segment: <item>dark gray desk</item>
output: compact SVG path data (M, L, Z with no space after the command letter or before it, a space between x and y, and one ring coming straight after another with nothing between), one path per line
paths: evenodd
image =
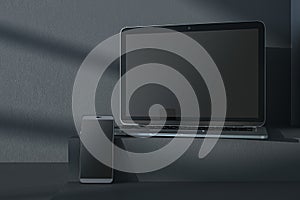
M203 139L196 139L187 152L179 159L168 167L154 172L137 175L138 180L143 182L148 181L275 181L283 181L300 180L300 144L296 138L300 137L300 129L271 129L270 139L265 141L251 140L220 139L217 144L209 155L203 159L199 159L197 155ZM165 142L166 139L156 138L152 140L141 139L138 144L132 139L124 139L123 142L125 147L129 149L142 149L151 148Z
M127 174L119 172L115 172L115 183L107 185L98 184L94 185L81 184L77 181L68 183L52 200L69 199L132 199L188 199L186 198L208 199L299 199L300 177L300 144L297 139L300 138L300 129L282 129L274 128L269 130L270 134L270 139L265 141L253 140L241 140L223 139L219 140L212 152L205 158L200 160L197 156L199 148L204 139L196 139L187 152L179 159L168 167L154 172L142 174ZM136 151L146 151L157 148L167 143L171 139L162 138L138 139L134 138L118 138L116 142L126 149ZM76 172L75 168L71 166L73 173Z
M300 181L300 144L297 139L300 138L300 129L269 129L270 135L270 140L249 140L227 139L220 139L210 154L203 159L198 159L198 152L204 139L195 139L193 143L188 150L184 153L182 157L167 167L157 171L143 174L127 174L127 176L123 176L124 174L117 173L115 178L123 182L131 181L148 182L159 182L163 181L167 182L180 181L184 181L188 182L193 181ZM139 152L147 151L159 148L171 140L168 138L120 138L115 141L121 146L128 150ZM78 149L78 146L72 149ZM77 178L77 174L73 176Z

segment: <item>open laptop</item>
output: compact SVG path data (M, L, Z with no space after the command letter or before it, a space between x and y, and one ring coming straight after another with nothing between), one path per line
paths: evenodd
M207 87L202 77L194 71L193 67L186 59L167 51L156 49L147 48L134 51L125 54L127 48L133 40L142 40L148 34L154 35L158 38L172 33L164 30L170 30L182 33L190 37L201 45L208 53L215 63L222 77L226 91L227 101L227 111L222 133L219 137L226 138L265 139L268 137L266 130L263 126L265 122L265 29L263 23L259 22L240 22L238 23L222 23L149 26L163 29L143 29L143 27L126 27L121 30L121 49L120 72L122 76L135 67L147 63L160 63L172 67L186 77L194 90L198 100L201 113L200 119L191 115L182 116L176 96L165 87L154 84L145 85L139 88L129 97L127 86L129 81L125 75L121 83L121 109L120 113L122 123L119 130L116 134L125 135L124 130L132 136L143 137L155 136L164 137L171 137L175 136L189 137L190 130L195 129L195 126L190 126L190 122L197 122L197 133L196 137L215 137L214 133L209 136L206 132L209 125L214 124L218 124L218 117L211 118L211 101ZM149 108L154 104L159 104L163 106L165 111L158 109L152 113L150 126ZM181 121L188 122L182 124L180 133L178 135L178 126ZM166 120L162 124L162 112ZM213 128L220 129L218 125Z

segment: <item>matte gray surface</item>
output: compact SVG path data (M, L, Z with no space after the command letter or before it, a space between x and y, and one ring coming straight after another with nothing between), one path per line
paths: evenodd
M67 138L75 133L71 110L71 97L74 78L81 63L88 52L95 46L106 38L118 32L124 26L175 23L191 23L235 20L263 20L267 28L267 45L274 47L290 47L290 1L283 0L275 1L268 0L264 1L247 1L231 0L226 3L222 0L207 1L181 0L150 1L146 0L128 0L124 1L112 0L103 1L80 0L76 1L68 0L47 0L33 1L1 0L0 5L0 88L1 101L0 108L0 161L13 162L17 161L24 162L63 162L67 161ZM110 86L117 75L114 71L106 77L104 82L107 87L99 92L100 98L106 98L110 91ZM109 105L99 103L101 112L109 114Z
M0 177L1 175L0 184L0 199L7 200L47 200L54 196L58 191L62 189L65 183L67 183L68 179L67 172L68 174L68 165L64 163L43 163L45 164L37 163L0 163Z
M138 180L142 182L154 181L257 181L300 180L300 172L299 174L300 160L297 155L300 153L300 146L297 140L285 141L280 142L278 141L240 140L224 139L219 141L207 157L200 159L197 157L203 140L197 138L194 142L181 158L167 167L154 172L137 174ZM158 139L152 138L151 140L143 139L122 139L124 145L126 149L137 152L150 150L158 148L166 143L168 139ZM276 129L268 131L280 131L287 138L292 138L300 134L300 129L290 130L283 130Z
M170 199L174 200L191 199L217 200L221 199L240 200L240 199L247 200L266 200L264 199L280 200L284 199L295 200L299 199L299 194L298 190L300 185L299 182L278 183L280 182L272 183L247 183L243 182L233 183L228 182L216 183L183 182L179 183L167 183L156 182L152 183L134 183L103 185L84 185L76 183L68 183L61 192L56 194L51 200L65 200L69 199L76 200L96 200L100 199L111 200L120 199L127 200L141 200L139 199L148 200L161 200Z

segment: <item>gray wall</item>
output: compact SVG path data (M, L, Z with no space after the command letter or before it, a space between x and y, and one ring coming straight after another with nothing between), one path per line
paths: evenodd
M291 68L292 76L292 124L295 125L300 126L300 103L299 105L300 99L300 11L299 13L300 5L300 1L298 0L292 0L291 3L292 8L291 11L291 35L292 35L291 39L292 43L292 70Z
M275 1L267 0L263 1L257 0L252 1L232 0L227 1L219 0L166 0L162 1L158 0L111 0L103 1L79 0L75 1L71 0L41 0L37 1L31 0L22 1L12 0L1 0L0 5L0 90L1 97L0 112L0 161L5 162L16 161L33 162L37 161L46 162L67 162L67 138L75 133L71 110L71 98L73 82L77 71L84 58L92 48L108 37L118 32L124 26L173 23L188 23L244 20L261 20L265 22L267 29L267 47L289 48L291 43L290 20L290 1L282 0ZM111 77L107 77L107 84L111 84L118 76L112 73ZM100 91L99 95L104 96L108 94Z

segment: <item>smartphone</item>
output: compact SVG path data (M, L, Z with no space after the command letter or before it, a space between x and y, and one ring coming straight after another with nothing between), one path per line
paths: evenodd
M80 176L79 178L81 183L112 183L113 179L113 168L106 165L102 163L93 156L81 142L80 147ZM99 127L100 125L105 134L111 142L110 144L104 145L101 146L101 142L99 141L99 149L100 147L102 152L104 152L108 159L110 166L113 166L113 153L114 125L114 121L112 116L98 116L100 117L92 116L85 116L82 121L80 137L84 136L87 137L94 134L99 134ZM98 143L95 140L96 144Z

